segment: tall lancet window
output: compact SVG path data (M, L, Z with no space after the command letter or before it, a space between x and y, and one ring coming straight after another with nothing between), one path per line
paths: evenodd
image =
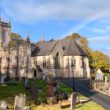
M2 61L2 67L7 68L8 66L8 61L7 56L3 56Z
M66 68L69 68L69 58L67 58L66 61Z
M2 33L2 39L3 43L6 43L6 30L3 30Z
M82 67L85 68L86 68L86 60L87 59L83 58L82 63Z
M56 70L58 68L60 68L60 54L58 52L55 57L55 66Z
M74 57L72 57L71 60L71 67L75 67L76 65L76 61Z
M47 58L43 57L43 68L46 68L46 59Z
M47 61L47 68L50 68L50 58L48 58Z
M11 58L11 65L15 67L16 65L17 67L17 56L13 54Z

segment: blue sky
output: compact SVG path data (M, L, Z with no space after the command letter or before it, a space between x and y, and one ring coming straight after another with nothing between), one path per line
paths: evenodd
M64 36L69 35L72 33L78 33L82 36L86 37L89 41L89 44L91 48L95 50L99 50L109 55L110 57L110 8L109 3L110 5L110 0L0 0L0 4L1 14L3 20L8 21L9 16L10 17L12 29L12 32L16 32L23 36L25 38L28 31L30 32L31 40L31 41L35 42L41 40L44 32L44 36L46 40L63 38Z

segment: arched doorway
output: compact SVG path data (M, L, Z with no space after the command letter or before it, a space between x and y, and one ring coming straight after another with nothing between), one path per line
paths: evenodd
M38 71L34 70L34 78L38 77L37 76L37 72Z

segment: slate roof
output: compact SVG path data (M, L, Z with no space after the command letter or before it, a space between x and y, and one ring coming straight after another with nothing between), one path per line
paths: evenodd
M50 41L38 42L35 49L32 51L32 56L40 56L49 55L52 51L57 50L60 48L61 48L64 56L75 56L73 55L80 56L86 56L86 54L82 48L74 41L69 38L68 39L64 39L56 41Z
M63 39L59 41L59 43L63 50L64 50L63 55L67 56L71 56L72 55L73 56L74 55L78 56L76 55L82 56L86 56L86 54L82 48L73 40L72 41L69 37L69 39Z
M32 52L32 56L38 56L49 55L57 42L58 41L46 41L42 42L38 42L36 45L36 47Z
M8 23L1 21L0 20L0 25L3 26L7 27L11 27L12 26Z

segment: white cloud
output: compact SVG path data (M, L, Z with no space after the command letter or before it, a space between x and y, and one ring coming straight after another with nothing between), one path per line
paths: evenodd
M104 24L103 27L99 28L101 27L90 28L89 30L93 32L101 34L105 34L110 32L110 25L108 25Z
M104 44L109 45L110 43L110 36L109 35L107 36L101 36L89 38L88 39L90 42L96 44L94 43L99 44Z
M110 47L109 49L110 41L110 36L109 35L107 36L101 36L88 38L90 47L91 47L95 50L97 50L101 51L106 54L110 56Z
M110 1L108 0L106 0L106 2L102 0L47 0L44 2L40 0L11 0L13 1L7 0L2 0L2 7L4 8L5 12L6 13L15 19L21 22L33 22L39 20L46 20L53 19L57 20L68 19L78 19L84 21L88 20L92 18L94 20L93 18L98 18L95 16L104 17L104 18L108 17L110 10L110 6L109 8ZM102 14L105 13L107 14Z

